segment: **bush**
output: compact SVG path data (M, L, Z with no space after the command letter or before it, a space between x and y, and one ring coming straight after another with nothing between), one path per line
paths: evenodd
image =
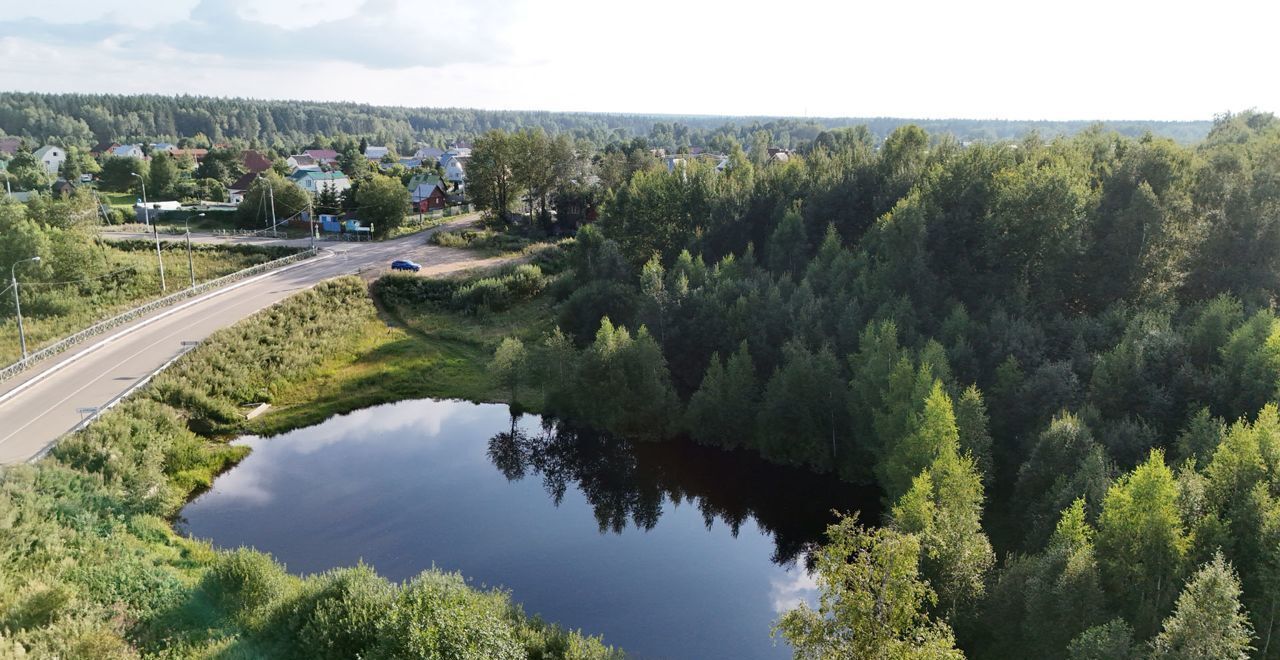
M394 658L435 658L495 660L524 658L524 654L510 616L511 607L506 595L500 592L482 593L469 589L459 575L428 571L419 575L402 588L395 601L395 606L386 618L385 634L379 656Z
M307 593L299 599L289 613L286 627L294 633L293 647L297 656L303 658L342 660L359 657L368 657L368 653L380 639L381 630L395 598L395 588L366 565L336 570L312 578L307 585Z
M262 621L265 614L293 588L292 578L286 574L285 569L266 554L245 548L218 555L211 569L205 574L201 587L215 605L240 624L253 629Z

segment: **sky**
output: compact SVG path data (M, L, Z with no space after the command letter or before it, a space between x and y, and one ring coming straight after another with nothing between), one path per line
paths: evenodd
M674 114L1013 119L1107 119L1207 120L1220 113L1253 108L1280 113L1279 56L1274 34L1280 7L1274 0L1149 1L925 0L735 0L205 0L0 0L0 89L22 91L186 94L284 99L341 100L390 105Z

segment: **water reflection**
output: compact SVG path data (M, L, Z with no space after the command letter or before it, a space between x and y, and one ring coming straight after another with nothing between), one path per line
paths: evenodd
M819 541L833 510L860 510L863 520L878 520L878 495L873 489L859 488L810 473L773 465L744 452L726 452L685 442L635 443L576 427L559 420L544 418L535 430L513 418L510 429L492 436L488 445L488 457L509 482L540 475L544 488L558 507L572 485L581 491L592 508L601 533L621 533L630 525L648 532L659 522L666 500L677 506L685 501L698 508L709 531L717 520L728 526L735 538L746 521L752 520L774 540L773 562L780 565L791 564Z

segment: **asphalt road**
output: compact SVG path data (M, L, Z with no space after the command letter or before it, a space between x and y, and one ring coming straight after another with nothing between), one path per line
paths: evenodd
M155 313L37 365L34 369L0 384L0 465L24 462L38 455L81 421L83 415L77 410L104 406L185 350L182 342L200 341L214 332L324 280L347 274L386 269L392 260L406 258L424 265L420 275L435 275L498 263L500 259L480 259L465 251L428 245L430 231L381 243L327 243L319 256L233 285ZM456 228L472 221L464 218L436 229Z

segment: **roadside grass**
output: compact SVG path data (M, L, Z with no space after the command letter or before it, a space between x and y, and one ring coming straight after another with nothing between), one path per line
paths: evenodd
M114 207L131 208L137 201L140 197L131 192L108 192L98 191L98 196L104 203Z
M94 249L95 263L85 269L87 282L52 285L40 281L21 284L23 321L29 351L34 351L98 322L167 294L162 292L154 243L142 241L104 243ZM191 253L197 284L284 256L293 250L247 246L194 245ZM8 364L20 358L21 349L11 290L0 298L0 364ZM185 243L165 243L162 247L167 293L174 293L189 287L190 279Z
M418 213L407 216L402 224L391 231L379 240L389 240L418 233L438 226L454 219L442 215L436 216Z
M504 311L480 314L441 311L428 305L404 304L384 307L361 328L359 343L331 357L307 377L280 388L273 397L273 410L249 423L247 430L260 435L271 435L320 422L329 417L374 405L414 398L451 398L482 402L508 402L509 394L492 379L487 367L498 344L506 337L517 336L527 343L537 342L551 329L550 296L541 296L516 304Z

